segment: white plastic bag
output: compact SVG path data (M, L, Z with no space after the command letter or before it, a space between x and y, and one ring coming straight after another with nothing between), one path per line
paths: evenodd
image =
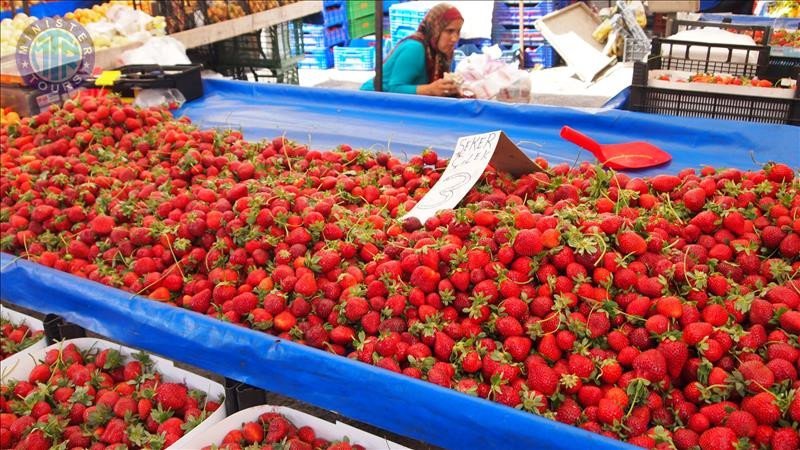
M147 89L141 90L137 95L132 105L146 108L154 106L167 105L171 108L178 108L185 103L186 99L178 89L172 88L168 89Z
M161 37L153 37L148 40L140 47L126 51L120 57L123 65L142 64L175 65L182 64L191 64L191 60L187 57L185 47L181 42L168 36Z
M461 61L456 68L456 74L464 80L461 87L463 96L481 99L494 99L502 101L528 103L530 99L530 78L527 72L518 69L516 63L505 63L497 59L502 53L496 45L495 48L486 48L482 54L473 54Z

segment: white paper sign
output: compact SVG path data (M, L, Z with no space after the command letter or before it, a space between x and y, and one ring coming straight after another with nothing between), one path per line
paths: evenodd
M415 217L423 223L429 218L434 216L438 210L454 208L477 182L490 162L499 170L508 172L515 175L533 172L539 168L500 130L482 134L460 137L456 144L453 155L441 177L431 189L403 218Z

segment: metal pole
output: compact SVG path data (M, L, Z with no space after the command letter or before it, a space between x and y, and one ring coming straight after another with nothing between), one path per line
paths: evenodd
M524 0L518 0L518 10L519 20L518 24L519 28L519 46L520 50L519 61L519 68L524 70L525 62L525 53L524 26Z
M383 0L376 0L375 5L375 40L375 72L374 87L375 91L380 92L382 91L382 81L383 75L382 71L383 59Z

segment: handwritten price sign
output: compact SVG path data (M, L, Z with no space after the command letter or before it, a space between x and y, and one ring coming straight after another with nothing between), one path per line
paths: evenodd
M514 175L519 175L536 171L538 167L501 131L494 131L482 134L460 137L456 144L453 156L450 160L442 176L430 191L404 217L415 217L423 223L429 218L434 216L438 210L454 208L472 188L483 173L490 162L499 170L508 172Z

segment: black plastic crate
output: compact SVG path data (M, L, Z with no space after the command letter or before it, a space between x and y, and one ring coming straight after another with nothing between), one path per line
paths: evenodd
M769 64L766 73L766 77L771 80L783 78L795 78L800 72L800 58L787 56L785 57L771 55L769 60Z
M795 89L794 97L790 99L693 91L678 89L656 88L648 85L649 73L648 65L642 62L635 62L631 92L628 104L628 109L635 111L689 117L696 117L735 120L766 123L800 125L800 90Z
M199 64L163 66L157 65L130 65L113 69L122 72L121 77L115 81L111 89L125 97L134 97L134 89L165 89L174 88L179 90L188 101L201 97L203 93L201 74L203 66Z
M297 20L292 22L282 23L256 32L243 35L219 42L214 45L216 58L215 65L224 66L265 68L284 68L297 64L304 56L302 25L301 21Z
M299 85L299 77L298 64L281 69L257 67L235 66L221 66L216 68L220 74L239 80L252 81L270 83L288 84Z
M703 43L670 39L653 38L648 65L649 69L679 70L691 72L714 73L727 73L735 76L764 77L769 63L770 48L766 45L757 46Z

